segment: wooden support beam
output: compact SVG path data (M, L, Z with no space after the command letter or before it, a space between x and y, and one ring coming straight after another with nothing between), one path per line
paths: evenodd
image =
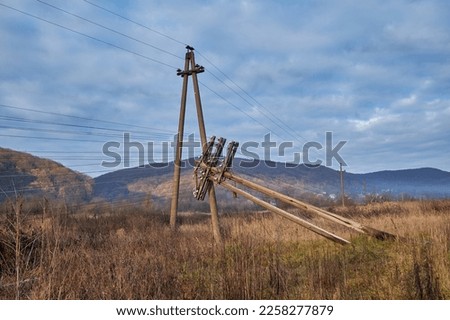
M197 76L197 72L193 72L192 75L194 93L196 105L199 130L202 146L202 151L204 152L207 145L207 139L202 106L199 87ZM213 235L216 243L222 243L222 238L220 228L216 196L214 183L208 190L208 197L210 206L212 227L213 231ZM192 50L191 52L191 57L190 61L192 70L196 70L200 68L200 67L196 65L194 55ZM201 67L200 71L203 72L204 69Z
M273 205L262 200L234 186L230 184L226 181L222 181L221 185L232 192L236 193L261 206L275 213L280 215L285 218L302 226L309 230L314 232L330 240L343 245L351 243L349 241L338 236L312 224L311 223Z
M299 200L280 193L276 191L270 189L238 176L232 174L227 172L223 175L232 181L239 183L247 187L279 200L285 203L306 211L306 212L315 214L324 218L353 229L359 232L365 233L363 229L361 224L352 220L348 219L314 206L303 202Z
M232 174L229 172L225 172L224 176L233 181L239 183L256 191L258 191L266 195L274 198L310 213L316 214L321 217L339 224L348 227L361 233L367 234L381 240L392 239L398 238L392 234L363 225L357 222L306 203L294 198L285 195L250 181Z
M224 172L223 176L237 183L239 183L247 187L288 204L303 210L309 213L315 214L323 218L334 222L352 229L358 232L366 234L381 240L393 239L397 239L397 236L390 233L366 226L360 223L314 206L265 187L243 178L235 175L229 172Z

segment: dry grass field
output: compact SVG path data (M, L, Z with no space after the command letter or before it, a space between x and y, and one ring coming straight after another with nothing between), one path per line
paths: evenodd
M225 240L223 246L217 246L213 242L208 215L184 214L180 216L180 226L176 235L170 231L166 215L131 206L121 206L106 209L95 215L83 209L68 212L67 208L49 205L43 206L46 212L33 212L21 207L4 206L0 216L0 299L277 299L450 299L450 200L382 203L344 208L330 208L334 211L370 226L401 235L401 240L383 242L334 228L335 232L352 240L352 245L342 246L329 242L298 226L267 212L243 212L220 217Z

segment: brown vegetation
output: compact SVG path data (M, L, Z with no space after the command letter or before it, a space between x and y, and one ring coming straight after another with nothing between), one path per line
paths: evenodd
M125 204L95 208L95 213L82 207L76 213L69 213L66 208L42 202L40 212L23 210L18 202L5 205L0 216L0 299L43 299L450 299L450 201L418 201L399 203L382 203L346 208L331 208L368 225L403 236L403 241L382 242L354 234L343 234L352 239L353 245L342 246L331 243L300 227L266 212L245 212L226 215L221 218L225 241L223 247L217 247L213 242L208 215L181 215L179 231L174 235L168 228L168 216Z

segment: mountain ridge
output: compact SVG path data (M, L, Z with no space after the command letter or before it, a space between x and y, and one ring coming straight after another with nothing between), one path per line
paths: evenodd
M385 170L368 173L355 173L345 172L344 177L346 194L354 198L360 198L367 194L389 194L394 197L407 194L412 197L450 197L450 172L430 167L395 170ZM288 164L269 161L254 161L250 162L246 159L236 158L232 168L235 173L282 191L288 191L289 187L297 190L296 195L300 197L302 193L308 193L320 194L332 197L340 193L340 173L334 169L322 166L312 168L304 165L293 166ZM128 168L115 171L95 178L94 195L108 198L106 188L99 187L97 182L105 182L115 180L131 194L129 186L140 184L140 192L152 193L152 188L157 188L154 182L163 183L171 182L173 171L173 161L162 168L153 168L148 165L141 168ZM182 169L182 177L184 185L192 167L193 159L183 160L183 164L191 163ZM148 188L143 187L148 182ZM116 191L115 196L121 196ZM164 196L169 197L169 192ZM160 198L164 194L158 194Z
M13 197L21 195L27 197L44 197L50 200L60 199L69 202L74 202L87 201L91 198L94 180L88 176L72 170L52 160L35 156L31 154L0 147L0 201Z
M16 194L24 193L28 196L45 197L49 199L61 199L72 202L88 202L94 199L110 201L117 200L134 201L140 197L150 198L155 203L167 206L171 197L172 190L173 162L121 169L93 178L65 167L57 162L30 154L0 147L0 201ZM322 166L312 168L304 165L294 165L270 161L261 161L236 158L233 164L232 171L236 174L284 193L301 198L319 197L333 199L340 195L340 173L334 169ZM385 170L366 173L357 173L345 172L344 177L346 195L356 200L360 200L366 195L388 195L394 198L405 195L417 198L439 198L450 197L450 172L429 167L395 170ZM192 171L194 159L183 160L180 201L188 207L194 202L192 195L193 184ZM218 198L222 199L224 205L231 201L230 194L218 187Z

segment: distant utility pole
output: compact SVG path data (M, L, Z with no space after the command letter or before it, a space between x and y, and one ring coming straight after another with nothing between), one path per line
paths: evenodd
M345 207L345 199L344 182L344 172L342 167L342 163L340 163L340 189L341 195L342 207Z

